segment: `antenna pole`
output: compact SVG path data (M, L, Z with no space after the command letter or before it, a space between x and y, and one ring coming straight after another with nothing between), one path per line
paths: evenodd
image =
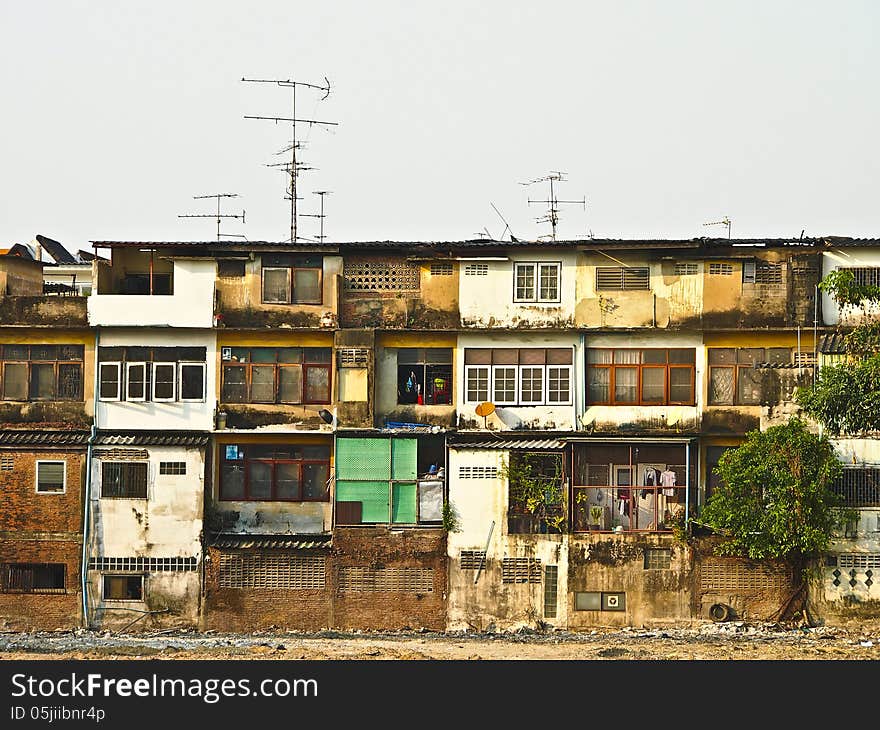
M220 227L221 219L226 218L241 219L243 224L245 221L245 211L243 210L241 215L233 214L221 214L221 198L233 198L238 197L238 194L221 193L207 195L193 196L193 199L198 199L217 198L217 210L216 214L188 214L178 215L178 218L212 218L216 219L217 233L217 241L221 240L221 235L236 235L234 234L221 234Z
M299 145L297 141L297 122L313 125L337 126L339 123L307 119L296 119L296 89L298 85L325 92L322 101L330 95L330 81L325 76L325 85L320 85L290 80L264 79L249 79L242 77L242 82L263 83L271 83L279 86L291 88L292 92L292 110L293 114L291 118L254 116L245 115L245 119L258 119L290 122L292 129L291 160L287 171L290 176L289 192L291 203L290 241L295 242L299 239L297 227L297 176L301 170L312 169L303 167L298 163L296 151Z
M320 196L320 213L316 214L300 214L305 217L314 217L319 219L319 234L316 239L322 243L326 237L324 234L324 224L323 222L325 217L324 210L324 196L330 193L332 191L315 191L313 194Z
M557 200L554 185L554 181L565 181L564 177L565 173L557 171L551 171L547 176L521 184L526 185L530 185L539 182L549 181L550 187L550 194L548 200L528 200L528 204L537 203L541 203L548 204L548 214L536 219L539 222L549 222L551 225L551 239L555 241L557 232L559 204L579 204L586 208L586 203L585 196L581 201L573 200Z

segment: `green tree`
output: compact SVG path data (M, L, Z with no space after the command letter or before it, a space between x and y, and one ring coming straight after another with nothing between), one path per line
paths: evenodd
M562 458L559 453L512 452L499 471L508 481L509 514L531 514L543 526L542 530L556 533L564 531L566 524L564 501Z
M703 510L701 520L725 538L718 548L718 553L757 559L782 559L796 566L826 551L834 530L853 517L848 510L840 509L840 501L829 487L843 469L827 437L812 434L802 420L793 418L785 424L750 433L739 448L728 450L721 458L716 470L723 482L712 494Z

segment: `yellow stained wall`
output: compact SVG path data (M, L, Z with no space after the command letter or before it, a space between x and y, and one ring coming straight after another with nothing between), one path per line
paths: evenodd
M419 347L442 348L457 348L457 335L453 334L432 332L424 333L382 333L377 336L376 346L388 348L415 348Z
M431 262L420 264L420 293L423 304L429 308L451 311L458 309L459 275L458 262L452 261L453 271L452 275L431 275Z

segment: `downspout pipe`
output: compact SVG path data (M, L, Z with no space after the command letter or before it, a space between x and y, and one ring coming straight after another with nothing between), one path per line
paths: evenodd
M91 504L93 457L93 447L97 434L99 371L98 358L100 331L96 329L95 334L94 360L93 399L93 417L90 433L87 444L86 481L84 493L81 571L82 619L84 628L88 629L90 625L88 609L88 569L91 526Z

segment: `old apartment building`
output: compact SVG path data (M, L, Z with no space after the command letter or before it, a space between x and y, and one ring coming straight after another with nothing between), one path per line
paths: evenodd
M245 631L275 626L294 629L513 628L539 622L570 629L699 620L718 602L747 618L769 617L789 595L793 578L782 566L724 558L676 540L673 528L697 516L714 486L717 460L751 431L781 422L797 411L791 393L834 357L845 319L816 287L823 274L844 265L874 282L880 270L880 241L817 239L587 240L538 243L519 241L281 243L96 241L89 296L43 294L43 263L0 255L6 286L0 305L0 564L0 625L18 627L194 628ZM880 557L880 452L874 439L841 439L837 448L846 468L838 489L861 514L828 554L824 587L810 598L816 612L831 619L878 613L876 574Z

